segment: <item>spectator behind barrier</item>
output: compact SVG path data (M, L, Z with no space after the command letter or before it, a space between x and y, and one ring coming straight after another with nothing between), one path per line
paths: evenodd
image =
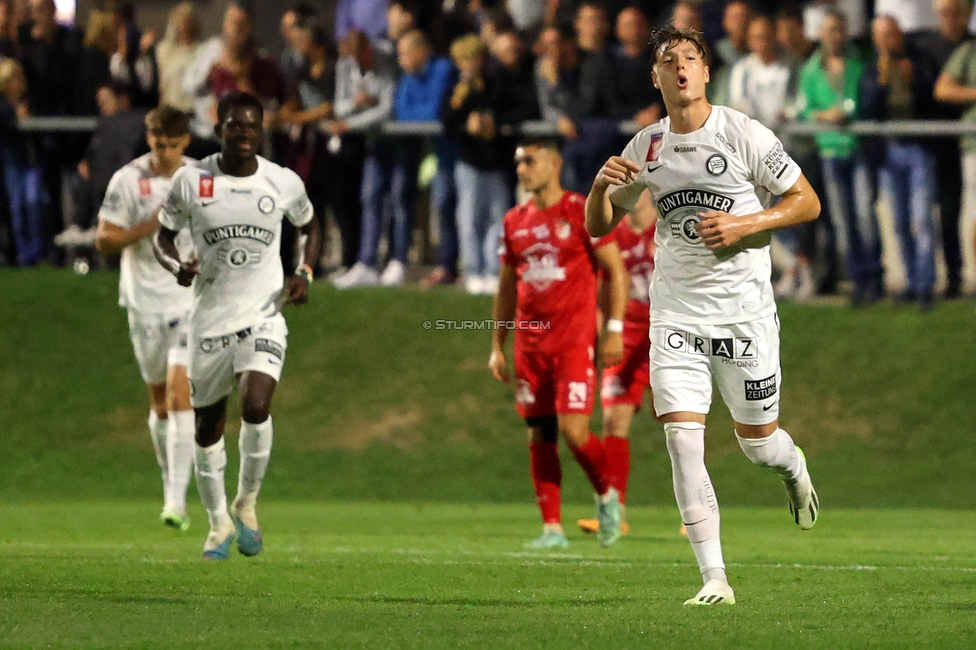
M89 15L79 60L77 64L76 83L74 103L77 114L84 115L98 115L98 108L96 98L98 88L111 83L110 60L117 50L118 38L114 15L108 11L93 10Z
M676 29L683 31L691 29L698 31L702 31L703 23L698 4L689 0L683 0L676 3L673 8L671 15L671 22Z
M417 194L417 177L424 144L423 137L400 137L394 142L381 138L374 139L363 168L361 236L358 259L349 276L338 279L335 285L343 289L375 284L377 280L384 286L398 286L404 283L408 251L411 244L413 219ZM450 83L452 72L450 63L446 59L433 56L427 39L418 29L401 36L397 46L401 75L396 89L393 108L393 118L398 121L421 122L436 120L444 94ZM376 277L375 265L378 261L378 251L383 229L384 203L388 196L392 209L391 235L388 240L389 260L381 276Z
M747 32L747 41L751 53L737 62L730 71L729 106L748 115L770 129L776 131L783 125L792 109L791 103L796 85L793 78L794 72L778 49L773 21L764 16L757 16L750 21ZM774 294L779 298L809 299L816 292L808 259L799 252L798 229L791 228L775 232L774 236L786 251L786 264L780 279L774 287Z
M134 10L130 2L120 3L116 13L117 47L110 60L110 67L113 83L127 86L133 106L144 111L150 110L159 103L158 72L155 55L156 34L154 30L140 31L135 22Z
M183 87L183 80L188 70L197 56L201 47L199 19L192 3L184 1L170 11L163 39L156 47L156 57L159 70L159 81L161 102L188 113L194 110L194 96L187 93Z
M17 265L32 266L42 259L45 253L46 245L43 235L45 212L48 208L48 197L44 185L34 138L20 132L17 125L18 119L29 116L27 97L27 79L22 67L15 59L5 58L0 61L0 168L3 172L4 189L9 202L12 231L15 244Z
M334 106L335 119L325 124L325 130L333 136L329 144L330 148L355 156L363 180L356 187L363 202L362 191L366 184L364 171L367 148L371 154L384 142L376 134L384 122L391 117L398 73L394 60L377 50L363 32L353 30L349 33L340 46L340 58L336 67L336 92ZM372 266L358 262L359 251L364 246L361 230L361 218L358 214L355 224L357 262L335 280L336 286L378 283L378 276ZM351 232L354 225L350 224L347 229ZM344 232L344 251L347 245ZM349 133L354 129L360 133Z
M709 101L713 104L728 105L730 77L732 68L738 61L749 54L748 39L748 27L753 14L750 6L743 0L732 0L724 7L722 25L726 35L715 44L716 61L709 72L711 80L708 86Z
M883 283L880 253L880 240L875 205L877 190L876 168L867 160L856 137L845 133L831 132L816 135L816 139L822 158L827 200L838 236L838 247L846 252L847 272L855 285L851 300L854 306L879 300L883 295ZM845 16L837 12L829 12L821 22L821 48L804 67L801 76L801 87L804 100L803 119L831 125L840 125L858 117L859 83L864 65L852 55L847 43Z
M918 138L886 138L873 146L881 171L881 179L893 208L896 233L909 284L901 297L903 302L918 302L921 311L932 309L935 278L935 254L933 212L935 189L935 160L929 144ZM876 52L875 60L866 65L861 80L861 117L873 120L917 120L932 119L935 115L933 89L937 73L933 59L905 41L904 35L895 19L889 16L879 16L872 22L872 39Z
M467 292L473 294L493 294L497 289L498 255L502 219L513 202L510 178L511 161L514 150L511 142L499 136L500 120L515 120L524 116L513 114L513 110L523 109L525 105L516 105L533 89L526 82L529 72L528 67L519 61L517 51L506 56L511 68L502 62L495 66L501 76L486 75L486 46L475 34L458 38L451 46L451 55L459 71L459 78L443 104L441 115L447 137L454 143L459 152L455 172L458 197L457 222L461 272ZM511 81L511 87L503 88L503 80ZM501 49L511 49L511 43Z
M936 153L936 178L943 250L947 274L946 298L956 298L961 295L963 258L960 240L960 218L964 183L959 138L945 137L932 140ZM968 31L968 21L971 9L969 0L933 0L939 28L916 35L914 43L932 58L942 71L955 50L965 43L971 43L975 37ZM962 119L963 105L939 101L937 108L939 119L950 121Z
M19 25L23 17L18 15L15 5L16 0L0 0L0 58L7 57L14 58L17 54L18 32Z
M584 54L597 54L605 56L607 47L607 39L609 31L609 25L606 11L600 2L588 1L579 5L573 24L577 42L580 49Z
M301 43L302 35L302 30L314 21L316 11L311 5L301 0L284 11L281 20L280 31L285 43L285 45L279 60L279 66L287 88L291 88L301 74L305 64Z
M623 9L617 16L615 34L620 44L610 56L608 94L609 116L616 120L634 120L639 128L644 128L660 120L664 115L663 101L660 92L654 88L651 79L653 54L648 47L650 26L645 15L634 7Z

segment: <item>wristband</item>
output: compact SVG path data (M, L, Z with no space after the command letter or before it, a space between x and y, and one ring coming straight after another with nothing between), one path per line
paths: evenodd
M305 279L308 284L311 285L314 278L313 270L308 264L304 264L296 269L295 274L296 275Z
M609 333L622 333L624 330L624 324L622 320L618 319L609 319L606 323L605 330Z

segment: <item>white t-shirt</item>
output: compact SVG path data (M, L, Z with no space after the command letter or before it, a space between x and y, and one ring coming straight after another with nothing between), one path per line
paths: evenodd
M742 112L772 129L778 128L785 119L790 97L792 71L784 60L779 60L766 64L754 53L736 62L731 71L729 99L729 106Z
M781 142L769 129L738 111L716 105L701 129L689 134L671 133L669 117L638 132L621 155L643 167L634 182L623 186L611 186L610 197L613 204L631 211L642 191L649 189L659 213L656 236L655 270L651 291L652 317L690 324L734 324L758 319L776 313L770 277L769 233L761 233L730 248L714 252L708 250L697 232L701 213L717 209L737 216L757 213L772 205L773 195L781 195L799 179L802 171L783 149Z
M199 257L199 274L194 280L194 302L191 325L196 336L216 336L243 330L260 319L272 316L280 310L284 277L279 251L282 218L286 218L299 228L313 219L313 209L298 174L259 156L257 172L247 178L228 175L219 170L220 153L200 161L196 167L183 167L174 178L172 189L160 215L160 224L175 231L188 225Z
M120 262L119 305L140 313L173 316L188 312L192 305L192 291L178 284L175 277L158 262L153 253L151 237L147 237L123 249ZM111 179L97 218L122 228L129 229L149 219L169 194L173 179L154 175L151 166L151 154L146 154L127 164L115 173ZM176 243L181 255L193 254L189 231L184 229L178 233ZM197 161L184 157L184 165L193 165Z

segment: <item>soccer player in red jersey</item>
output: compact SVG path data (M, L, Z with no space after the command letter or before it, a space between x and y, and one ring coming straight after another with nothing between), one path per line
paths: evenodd
M562 435L596 491L599 540L604 547L613 544L620 536L619 494L611 485L606 472L603 444L589 429L595 390L594 346L597 336L596 301L596 269L606 271L610 290L608 324L614 321L621 327L607 327L602 348L604 366L618 364L623 356L622 321L626 304L627 274L615 242L592 240L585 230L584 196L564 190L559 182L562 159L557 141L550 139L525 140L516 150L516 170L520 183L532 197L505 215L499 290L494 305L495 328L489 367L497 380L511 381L504 349L509 329L513 329L517 409L528 425L531 474L544 525L542 536L526 545L534 549L566 548L568 543L561 525L560 502L561 467L557 451L558 436Z
M604 238L616 243L629 276L629 291L624 320L622 324L624 349L623 359L618 363L603 368L601 395L603 417L602 429L608 479L620 496L622 521L621 532L626 535L629 531L625 513L626 493L630 470L630 448L628 436L634 414L641 408L645 394L650 388L649 360L650 350L649 326L650 310L650 283L654 267L654 241L657 213L648 193L643 193L634 210L625 217L621 225ZM581 519L576 523L586 533L596 533L599 525L597 519ZM600 304L606 312L607 283L603 282L600 293ZM607 327L614 330L617 326L608 320Z

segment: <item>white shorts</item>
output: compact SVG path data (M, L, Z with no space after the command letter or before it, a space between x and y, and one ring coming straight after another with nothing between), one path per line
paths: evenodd
M774 315L757 320L728 326L686 325L651 319L651 382L655 410L658 415L682 411L706 414L710 411L713 378L735 422L760 426L778 420L781 380L778 315Z
M166 382L168 366L187 366L188 314L177 315L143 314L129 309L128 316L130 336L136 358L143 380L148 384L162 384Z
M228 395L233 388L236 377L246 371L257 371L270 376L276 380L280 380L287 347L287 327L284 317L279 313L269 318L260 320L255 325L240 331L222 336L200 337L191 334L188 370L191 393L191 403L195 408L212 405Z

